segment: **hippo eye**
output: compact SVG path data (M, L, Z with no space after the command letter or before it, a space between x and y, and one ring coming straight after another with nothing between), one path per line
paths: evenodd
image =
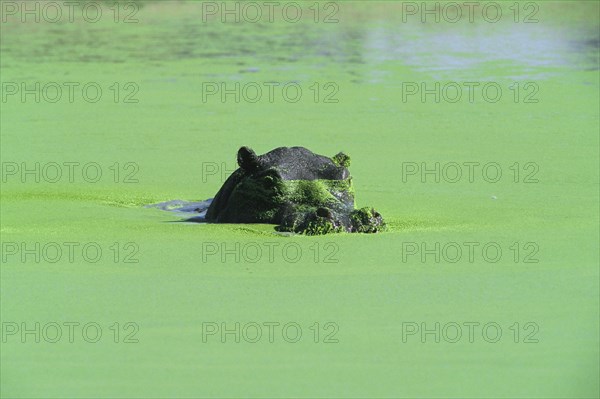
M264 177L268 177L274 180L275 179L281 179L281 177L279 173L274 169L270 169L264 172Z

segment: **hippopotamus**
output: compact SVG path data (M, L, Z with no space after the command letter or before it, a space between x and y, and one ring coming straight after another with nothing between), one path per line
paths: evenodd
M382 230L385 224L380 214L371 208L354 209L354 191L349 171L350 157L342 152L332 157L318 155L303 147L280 147L262 155L258 155L251 149L245 146L238 149L237 160L239 167L225 182L215 196L206 213L205 221L215 223L266 223L278 225L277 230L313 235L334 232L353 232L374 233Z
M328 157L316 154L304 147L280 147L259 156L251 148L243 146L239 149L237 155L238 169L234 171L224 183L213 199L195 203L186 203L178 200L155 205L163 209L176 210L180 212L195 212L196 216L188 220L216 223L256 223L275 224L277 231L312 235L340 232L376 233L384 230L386 226L382 216L372 208L366 207L355 210L354 201L354 189L349 171L350 157L342 152L332 157Z

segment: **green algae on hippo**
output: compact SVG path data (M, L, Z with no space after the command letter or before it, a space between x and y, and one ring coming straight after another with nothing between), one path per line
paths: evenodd
M264 223L277 224L279 231L313 235L335 232L352 232L373 233L381 231L385 228L385 223L380 214L371 208L354 209L354 190L348 168L351 159L346 154L340 153L331 158L316 154L303 147L280 147L262 155L256 155L254 151L247 147L240 147L237 156L239 167L225 182L212 201L206 212L205 221L213 223Z

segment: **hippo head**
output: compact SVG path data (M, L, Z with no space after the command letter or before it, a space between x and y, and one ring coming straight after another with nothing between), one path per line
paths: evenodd
M240 167L226 181L215 197L206 214L206 221L220 223L268 223L277 224L280 231L288 231L307 234L322 234L330 232L378 232L384 225L383 219L376 211L365 208L359 210L354 210L354 193L351 177L347 168L351 160L345 153L340 153L331 158L318 155L303 147L280 147L260 156L248 147L243 147L238 150L237 160Z

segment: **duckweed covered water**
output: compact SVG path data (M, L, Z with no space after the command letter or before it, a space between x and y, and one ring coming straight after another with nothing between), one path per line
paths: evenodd
M73 23L21 22L17 13L1 23L1 154L2 161L1 396L11 397L598 397L598 378L598 207L599 11L597 2L519 2L516 23L513 2L502 2L503 17L495 24L482 19L420 23L421 14L407 15L402 2L338 2L339 10L320 2L319 23L308 12L301 22L221 23L218 15L203 23L203 4L183 1L141 2L133 23L114 22L110 4L102 3L105 17L93 24L78 16ZM198 201L212 197L236 166L232 156L242 144L263 153L280 146L301 145L321 154L349 153L357 206L375 205L388 222L388 233L369 235L347 234L319 237L282 237L269 225L182 224L179 216L143 206L175 199ZM21 93L21 82L31 91L40 82L39 96ZM37 321L41 333L22 336L21 329L35 330ZM321 23L333 11L338 23ZM119 22L132 11L122 5ZM54 322L61 326L62 336L56 340ZM68 323L77 323L70 343ZM67 87L75 83L72 102Z

